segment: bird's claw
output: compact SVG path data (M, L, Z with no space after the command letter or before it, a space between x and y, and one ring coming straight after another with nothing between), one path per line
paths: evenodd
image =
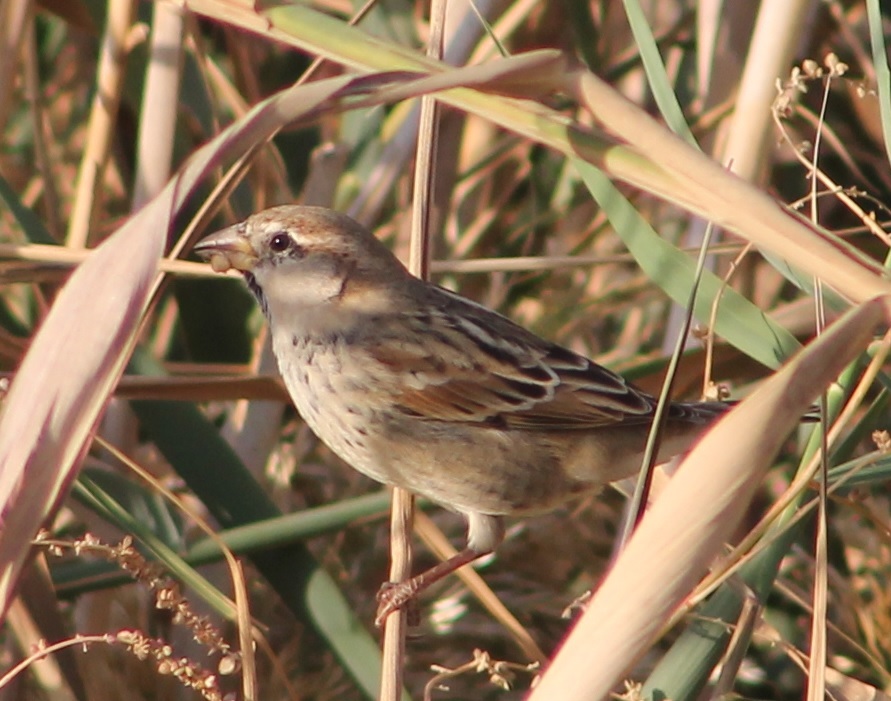
M385 582L381 587L376 596L378 607L375 619L375 626L381 628L389 615L401 609L405 609L408 625L413 626L418 625L420 617L418 608L414 597L416 590L411 579L403 582Z

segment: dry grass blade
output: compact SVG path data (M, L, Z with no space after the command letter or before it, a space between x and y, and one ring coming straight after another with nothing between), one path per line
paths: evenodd
M77 191L66 237L68 245L74 248L86 247L94 210L101 190L102 173L105 167L113 137L113 130L124 80L128 43L137 4L130 0L109 3L109 14L98 71L96 94L93 99L88 137L78 174Z
M420 129L415 161L409 270L421 279L429 279L431 229L441 202L436 202L434 184L437 141L439 130L439 112L435 99L428 95L421 98ZM396 486L393 492L391 511L391 554L390 581L399 582L409 580L412 575L412 548L410 536L414 520L414 495ZM400 610L388 617L384 629L382 675L380 701L396 701L401 694L404 683L405 647L408 619L408 611ZM437 59L442 58L445 0L438 0L431 5L432 16L430 41L427 54Z
M0 417L0 507L4 518L0 537L0 612L7 610L20 569L36 531L50 515L71 479L97 420L127 360L155 279L157 262L162 253L172 212L172 189L124 226L72 274L31 346L10 389Z
M752 44L740 82L727 142L723 150L722 161L736 173L748 181L756 181L764 165L763 161L766 154L764 146L770 138L770 108L776 96L776 88L770 81L764 80L764 76L780 75L786 70L795 49L796 37L794 31L787 31L801 24L805 19L809 8L806 2L767 3L761 6L751 40Z
M12 78L16 75L19 50L29 30L30 17L33 11L31 2L24 1L18 2L6 2L0 3L0 21L2 21L2 31L0 31L0 130L5 128L11 102L10 98L16 81Z
M530 699L576 699L605 698L627 668L648 648L663 623L682 602L730 534L783 441L816 396L870 340L873 327L888 318L887 299L870 301L847 315L716 425L692 452L655 506L649 513L593 599L581 621ZM735 445L735 450L728 455L727 445Z
M891 697L882 690L843 673L829 666L826 670L827 686L831 698L841 701L891 701Z

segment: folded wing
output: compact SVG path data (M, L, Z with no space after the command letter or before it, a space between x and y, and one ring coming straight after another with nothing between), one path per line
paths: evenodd
M442 299L427 307L427 312L395 321L391 330L385 320L375 327L375 340L365 349L379 364L410 381L394 385L392 397L399 410L421 420L478 423L495 427L531 430L579 430L650 421L655 407L655 399L629 385L622 377L569 350L543 340L496 313L439 289ZM404 326L407 320L424 337L423 343L407 341Z

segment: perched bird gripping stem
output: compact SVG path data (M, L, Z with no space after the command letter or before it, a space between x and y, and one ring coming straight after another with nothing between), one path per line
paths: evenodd
M637 472L657 400L595 362L534 334L493 311L438 286L411 276L393 254L366 229L346 216L324 208L281 205L203 239L194 249L218 271L240 270L268 319L279 369L297 410L319 438L352 467L380 482L405 488L463 514L468 522L467 546L458 555L407 581L386 586L380 593L377 623L435 581L496 548L504 536L503 516L540 513ZM671 403L658 458L663 461L689 448L698 435L728 407L720 402Z

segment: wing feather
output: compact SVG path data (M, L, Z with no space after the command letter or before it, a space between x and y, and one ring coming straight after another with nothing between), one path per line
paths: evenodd
M646 423L652 416L656 400L628 384L622 377L567 349L544 340L494 312L456 296L438 287L424 313L378 323L375 328L375 342L365 346L369 356L399 377L411 379L392 384L392 401L402 412L422 420L473 423L526 430L581 430L623 423ZM405 334L406 321L416 333ZM414 334L419 338L415 343L405 341Z

